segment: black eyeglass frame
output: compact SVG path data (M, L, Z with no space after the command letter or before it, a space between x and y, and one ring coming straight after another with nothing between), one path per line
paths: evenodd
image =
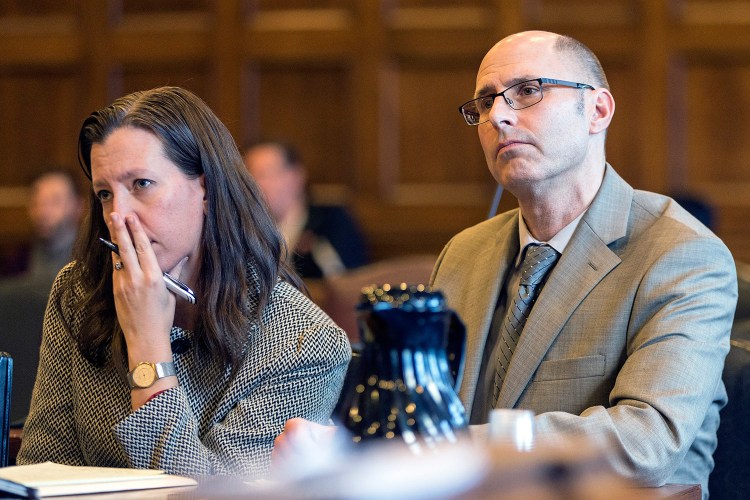
M523 81L512 85L500 92L484 95L466 102L459 106L458 110L461 114L467 124L471 126L477 126L487 122L487 120L471 124L464 111L464 107L471 103L475 103L482 99L492 98L494 106L494 101L497 97L501 97L512 109L517 110L525 109L541 102L544 96L543 89L543 84L549 84L563 86L578 89L582 89L595 90L595 87L588 84L563 80L541 77ZM529 82L538 82L540 86L541 97L538 102L518 108L513 105L513 101L506 97L505 94L510 89Z

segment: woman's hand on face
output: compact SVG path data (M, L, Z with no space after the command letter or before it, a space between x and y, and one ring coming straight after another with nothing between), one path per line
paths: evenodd
M122 328L128 348L129 358L136 363L142 361L171 361L170 330L174 320L175 298L166 288L161 270L148 238L135 215L128 215L124 221L121 215L113 212L109 218L108 225L111 238L119 246L119 256L113 253L113 293L118 320ZM184 262L175 267L175 272L179 272ZM156 359L168 356L168 359Z

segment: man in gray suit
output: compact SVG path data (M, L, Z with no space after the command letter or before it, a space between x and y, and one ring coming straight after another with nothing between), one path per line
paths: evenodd
M491 408L522 408L536 411L535 426L540 439L564 432L606 440L610 448L609 461L618 473L652 486L667 483L701 483L706 497L720 410L727 401L721 377L738 290L733 259L722 242L669 197L632 189L605 160L605 136L616 106L596 55L577 40L546 32L524 32L502 39L484 57L477 76L475 97L460 108L468 124L476 126L490 171L498 183L518 199L519 207L461 232L446 245L433 271L433 287L442 290L468 327L467 359L460 394L473 424L485 424ZM544 279L526 320L519 335L508 337L501 332L509 324L506 314L519 290L521 266L529 247L543 242L554 248L557 261Z
M565 433L584 435L608 443L610 464L618 474L652 486L668 483L701 483L705 497L721 409L727 401L721 377L737 295L735 267L729 251L717 237L668 197L632 189L605 161L605 136L616 106L600 64L594 54L577 40L546 32L524 32L504 38L487 53L479 68L474 99L460 106L467 123L476 126L490 171L498 183L518 198L519 207L459 233L446 245L435 266L431 283L445 295L467 325L467 358L459 394L477 434L484 432L491 408L526 408L536 412L535 426L540 441ZM530 249L542 243L554 249L552 270L538 279L541 290L527 297L524 309L515 300L526 277L521 272ZM303 442L320 442L323 430L290 420L273 453L280 459L293 455L292 434Z

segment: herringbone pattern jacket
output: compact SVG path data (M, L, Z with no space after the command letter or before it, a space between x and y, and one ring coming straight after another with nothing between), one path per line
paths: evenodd
M280 433L286 420L297 416L320 422L326 421L336 402L342 385L351 351L345 333L324 313L300 292L285 282L279 281L263 314L263 326L254 324L248 333L245 358L240 369L233 375L227 363L216 362L193 346L192 332L173 327L171 333L172 346L180 344L188 349L175 349L174 359L179 385L157 396L135 412L131 411L130 391L126 382L111 365L98 369L82 357L57 308L53 305L64 292L63 279L73 269L69 264L55 281L45 319L39 367L30 410L18 459L19 464L52 461L68 464L161 469L175 474L231 474L260 477L267 473L274 438ZM62 312L74 330L79 327L82 318L66 308L63 300Z

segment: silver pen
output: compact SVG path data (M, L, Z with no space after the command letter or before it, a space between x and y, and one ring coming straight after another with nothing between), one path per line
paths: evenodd
M184 283L165 272L164 271L163 276L167 289L176 295L186 300L192 304L196 304L196 298L194 292ZM99 237L99 240L113 252L119 256L119 250L117 245L106 239Z

